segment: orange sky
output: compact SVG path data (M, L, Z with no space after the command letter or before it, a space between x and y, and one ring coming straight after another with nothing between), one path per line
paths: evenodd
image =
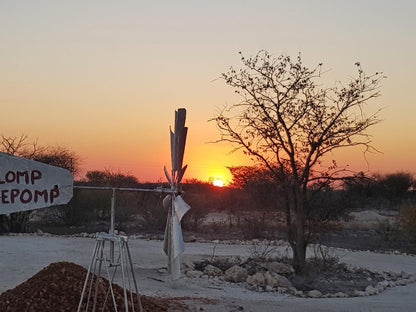
M416 146L414 117L416 113L414 88L416 67L414 34L416 22L413 16L416 6L412 1L350 1L343 3L328 1L275 1L185 1L163 2L122 1L1 1L0 6L0 104L2 109L0 133L7 136L26 134L41 145L64 146L74 151L82 158L82 170L118 170L136 175L140 181L164 181L163 165L169 166L169 127L174 121L174 110L180 107L187 108L189 133L184 162L190 165L185 177L206 181L211 178L231 179L225 166L248 163L241 155L230 155L231 146L207 143L219 139L215 124L207 122L219 108L237 102L233 91L217 78L232 65L239 67L238 50L250 56L262 48L277 56L282 53L296 55L300 50L305 64L312 67L322 61L329 71L325 79L331 83L336 80L347 81L354 72L354 62L359 61L367 72L382 71L388 76L381 89L382 95L374 104L384 108L381 115L385 121L373 128L374 144L383 154L371 155L369 167L359 151L346 151L335 155L340 163L349 163L353 169L382 172L409 171L416 174Z

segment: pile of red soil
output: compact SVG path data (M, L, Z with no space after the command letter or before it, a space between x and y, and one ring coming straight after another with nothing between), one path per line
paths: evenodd
M0 294L0 312L43 312L47 311L60 312L69 311L73 312L77 310L87 272L86 269L76 264L68 262L59 262L51 264L43 269L23 283L10 290ZM156 297L140 296L141 301L144 311L149 312L176 311L189 311L186 305L177 299ZM113 288L118 311L124 311L124 299L123 290L120 286L113 284ZM108 280L103 278L99 286L98 298L98 306L101 311L105 298L108 287ZM114 311L111 294L106 303L104 311ZM139 307L137 303L137 297L134 293L135 303L135 311L139 311ZM92 305L90 302L88 310L92 310ZM130 306L129 311L133 311Z

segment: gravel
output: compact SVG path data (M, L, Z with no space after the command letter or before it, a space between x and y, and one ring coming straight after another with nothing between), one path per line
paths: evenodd
M6 291L0 294L0 312L36 312L53 311L57 312L72 311L77 311L78 306L83 286L87 272L85 268L74 263L68 262L56 262L49 265L24 282L12 289ZM186 305L180 299L155 297L144 296L140 296L142 305L144 311L154 312L169 311L189 311ZM124 301L123 290L120 286L113 284L115 296L119 311L124 311ZM108 287L108 280L103 279L104 283L101 283L98 298L98 307L102 307L105 299L105 294ZM115 311L111 300L107 300L104 311ZM139 311L137 296L133 296L135 299L135 311Z

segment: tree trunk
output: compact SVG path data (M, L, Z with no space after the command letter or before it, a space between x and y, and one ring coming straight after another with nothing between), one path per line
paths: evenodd
M300 190L296 189L294 192L295 220L294 224L296 229L293 229L293 237L291 245L293 253L293 266L296 273L301 274L306 271L306 253L307 241L305 237L305 227L306 219L304 209L304 204L303 195Z
M301 274L305 272L306 270L306 248L307 246L304 234L304 227L302 223L302 225L297 223L296 234L296 238L295 242L292 246L293 254L293 267L296 273Z

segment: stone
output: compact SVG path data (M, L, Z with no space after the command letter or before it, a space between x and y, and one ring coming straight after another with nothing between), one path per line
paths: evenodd
M377 289L378 293L379 293L385 290L385 287L382 285L378 283L375 287Z
M389 280L389 287L395 287L397 285L396 282L391 280L390 282Z
M365 291L361 291L355 290L354 293L355 296L362 297L367 296L367 293Z
M190 270L194 270L195 268L195 267L194 263L190 260L186 259L188 260L182 260L181 265L181 270L185 270L183 271Z
M273 286L271 287L277 286L277 279L268 271L264 273L263 273L265 281L265 285L268 286Z
M375 295L379 293L379 291L371 285L370 285L366 287L365 292L366 292L368 296Z
M383 287L384 287L384 289L390 286L390 285L389 281L385 280L381 281L377 284L380 285Z
M222 270L217 267L214 266L209 264L209 265L206 266L203 272L205 274L212 277L217 277L223 275L223 274Z
M313 298L320 298L322 297L322 293L318 290L311 290L307 292L307 296Z
M335 298L343 298L348 297L348 295L342 292L338 292L330 295L332 296L330 297Z
M272 286L274 287L278 287L291 288L292 286L291 282L285 277L281 275L277 274L269 274L271 273L267 271L265 274L265 277L268 284L271 283L269 284L273 283Z
M275 261L271 262L263 263L262 266L272 273L281 274L285 275L286 274L292 274L295 272L294 271L293 267L283 263Z
M299 296L300 297L304 295L303 291L301 290L296 290L296 292L295 290L293 294L296 296Z
M202 276L204 274L200 271L196 270L189 270L187 271L186 271L185 275L190 278L198 278Z
M396 285L400 286L404 286L408 284L408 280L404 279L399 279L396 281Z
M266 283L265 277L263 273L262 272L258 272L253 275L249 276L246 278L246 282L250 285L257 285L264 286Z
M186 242L196 242L197 240L197 238L193 235L191 235L187 237L183 240Z
M225 271L225 273L224 277L226 281L233 282L242 282L246 280L248 275L248 273L246 269L240 266L236 265L234 265Z

